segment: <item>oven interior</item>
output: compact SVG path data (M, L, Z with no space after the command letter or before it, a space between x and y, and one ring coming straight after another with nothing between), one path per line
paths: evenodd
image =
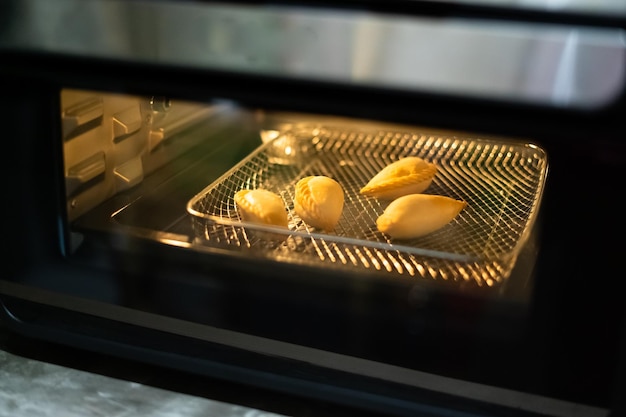
M150 234L153 239L172 245L206 249L219 249L245 256L265 258L271 261L381 275L396 280L429 281L459 288L486 288L485 293L509 293L513 295L527 284L507 284L516 260L530 235L539 207L547 170L547 156L539 146L529 143L467 137L461 135L357 120L245 110L228 103L205 105L151 97L146 98L69 90L61 93L67 219L72 226L69 245L79 249L83 231L103 228ZM367 182L386 166L405 157L420 157L437 165L438 171L427 193L452 197L467 204L462 214L437 231L416 238L394 239L378 230L375 223L391 200L366 196L359 192ZM294 208L295 183L307 176L325 176L337 180L343 189L344 201L338 223L331 231L317 228L302 220ZM288 228L245 221L234 200L236 191L264 189L280 195L289 219ZM119 208L105 203L106 209L92 210L114 196Z

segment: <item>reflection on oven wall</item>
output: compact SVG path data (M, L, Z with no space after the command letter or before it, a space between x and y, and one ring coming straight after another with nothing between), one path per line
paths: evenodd
M163 97L145 97L66 89L61 92L61 115L68 219L73 220L106 199L141 183L145 176L166 163L190 145L176 144L176 151L166 150L178 133L208 118L215 113L217 106L183 102L175 102Z
M63 45L79 54L82 46L88 44L94 51L112 49L130 53L134 48L134 44L128 42L129 29L127 7L123 3L90 1L76 2L62 0L53 2L33 1L29 0L11 1L2 1L3 9L0 10L6 14L6 26L1 28L9 45L43 45L46 49L53 50L59 45ZM13 25L13 21L20 22L19 26ZM11 15L20 16L12 19ZM106 30L111 27L115 30Z
M435 19L404 17L393 18L360 16L356 18L338 12L330 17L312 10L302 14L233 14L226 9L211 16L199 15L195 21L185 20L186 14L159 16L159 27L178 26L180 31L158 38L155 44L159 55L186 61L190 57L209 66L222 66L246 70L246 65L262 72L281 73L291 76L303 75L322 80L346 80L350 82L419 90L536 102L559 106L591 107L608 103L623 84L626 77L626 35L622 29L599 30L509 23L506 27L493 22L456 19Z
M68 213L81 213L103 196L110 196L121 190L130 188L143 180L141 157L145 150L148 127L143 122L139 98L64 90L61 95L62 121L66 186L66 195L68 199Z
M311 11L301 15L269 15L262 14L234 15L227 9L221 14L202 16L191 22L175 15L160 16L159 27L175 26L182 29L176 33L161 37L157 42L158 54L185 61L193 54L194 59L209 65L243 68L250 66L262 72L279 73L296 76L304 74L315 79L327 80L344 79L350 82L456 94L461 94L545 103L556 106L591 107L608 103L622 87L626 76L625 32L620 29L597 30L586 28L569 28L541 25L509 24L505 27L491 22L449 19L359 17L355 20L339 12L330 18Z
M382 25L378 22L371 21L360 24L355 35L353 74L356 79L382 78L395 80L398 86L415 86L435 91L464 92L480 96L486 94L517 99L551 103L556 106L569 105L591 106L604 103L620 90L626 74L624 48L626 37L623 31L597 32L574 29L546 32L542 37L534 37L533 28L517 25L495 37L493 31L481 28L479 24L456 21L447 26L435 21L419 25L397 22L392 25ZM407 55L408 50L415 51Z

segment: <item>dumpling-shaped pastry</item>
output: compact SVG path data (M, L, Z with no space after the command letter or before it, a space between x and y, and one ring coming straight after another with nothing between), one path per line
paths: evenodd
M294 210L304 222L313 227L328 231L333 230L337 224L342 214L344 203L344 193L343 189L339 183L331 178L319 175L321 176L310 176L303 178L297 182L295 189Z
M267 190L261 189L250 190L244 189L235 193L234 198L239 214L244 221L269 225L288 227L288 215L283 200L279 195Z
M410 194L393 200L376 221L378 230L396 239L411 239L423 236L439 229L446 225L456 217L466 206L466 202L440 195L420 194Z
M429 187L437 171L435 164L426 161L419 157L411 156L396 161L388 165L376 174L360 191L361 194L387 200L392 200L404 195L421 193Z

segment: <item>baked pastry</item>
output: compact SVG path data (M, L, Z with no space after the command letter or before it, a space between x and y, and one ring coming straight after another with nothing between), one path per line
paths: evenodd
M440 195L420 194L411 194L397 198L391 202L381 215L377 218L376 224L379 231L386 234L395 239L411 239L420 237L440 229L454 219L466 206L466 202Z
M411 156L396 161L388 165L376 174L360 191L361 194L387 200L392 200L404 195L421 193L429 187L437 172L437 167L432 163L426 161L419 157Z
M294 209L301 219L310 226L327 231L333 230L337 224L342 214L344 203L344 191L340 184L336 181L326 176L308 176L298 181L295 188Z
M250 190L244 189L235 193L234 198L239 215L244 221L269 225L288 227L288 215L282 198L277 194L267 190L261 189Z

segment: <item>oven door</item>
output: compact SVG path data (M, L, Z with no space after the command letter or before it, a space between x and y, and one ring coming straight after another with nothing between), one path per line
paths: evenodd
M625 50L623 15L543 12L475 5L367 2L308 8L288 5L154 2L64 1L51 11L45 1L5 2L1 58L6 183L5 268L0 283L3 312L9 327L20 334L208 376L389 415L503 415L606 416L623 410L624 318L619 212L617 202L626 151L623 139ZM438 162L438 174L428 192L462 198L468 208L432 238L405 243L388 239L372 226L387 204L358 192L364 183L393 160L414 155ZM340 180L346 198L341 221L332 233L313 229L289 211L289 231L247 222L239 217L231 196L239 189L275 188L291 210L296 181L319 172Z

